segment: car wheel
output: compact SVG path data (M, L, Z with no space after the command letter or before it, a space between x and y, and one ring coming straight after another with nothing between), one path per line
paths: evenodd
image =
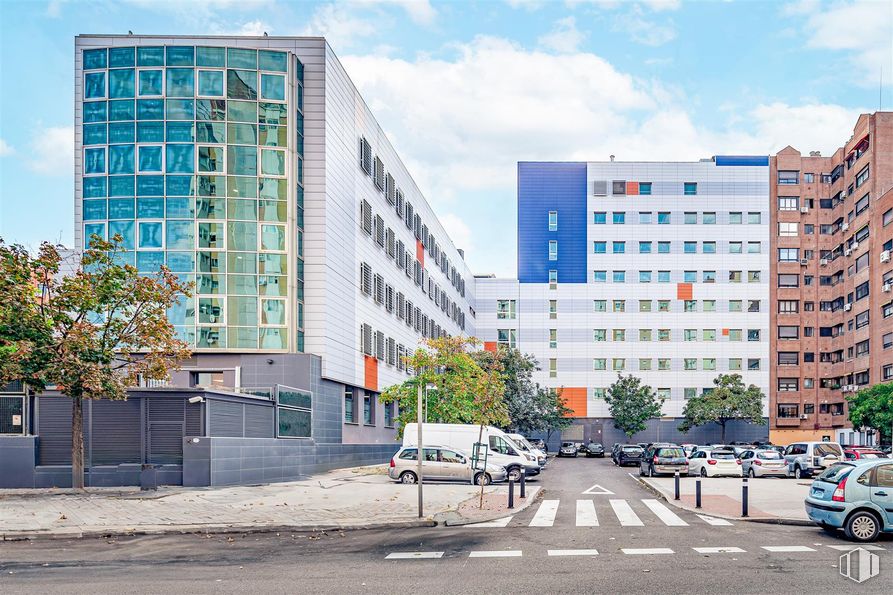
M519 481L521 474L520 469L516 467L511 467L513 468L508 469L508 473L507 476L509 480L515 481Z
M400 476L400 482L404 484L415 484L417 481L417 477L415 473L410 471L405 471Z
M753 468L751 467L748 472L748 476L751 478L756 478L756 475Z
M880 531L880 524L877 517L872 513L865 511L859 511L850 516L847 520L844 527L845 533L848 538L855 541L864 542L874 541L877 537Z
M700 470L700 477L704 478L708 477L708 475L706 469L702 467Z
M482 486L486 486L491 484L491 478L489 474L485 473L478 473L475 477L475 485Z
M804 479L805 477L804 473L800 466L798 465L799 466L795 466L794 473L795 480L796 479Z

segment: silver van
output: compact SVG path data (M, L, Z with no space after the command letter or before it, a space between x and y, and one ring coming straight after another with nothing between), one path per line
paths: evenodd
M819 473L836 462L845 460L843 449L837 442L800 442L790 444L784 452L784 457L788 476L792 476L798 479L806 478Z
M488 463L486 471L472 469L470 457L465 453L456 449L439 446L428 446L423 448L422 472L424 480L457 480L467 482L472 482L476 485L488 485L493 482L500 482L506 480L506 471L504 467ZM392 458L389 465L388 474L390 478L405 484L415 484L418 480L418 469L417 448L413 446L404 446Z

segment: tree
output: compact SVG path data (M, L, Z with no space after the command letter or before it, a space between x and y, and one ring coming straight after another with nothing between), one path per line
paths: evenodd
M491 366L494 362L500 365L503 382L505 387L503 399L505 403L509 420L502 429L514 428L518 433L525 434L545 429L544 419L548 406L548 398L538 384L532 382L532 372L538 369L535 356L522 354L519 350L501 346L495 351L480 350L472 352L472 357L483 369Z
M618 373L618 378L608 389L605 400L608 405L614 421L614 427L622 431L629 438L646 428L646 422L650 419L660 416L664 399L657 397L654 391L650 386L643 384L638 377L631 375L624 376Z
M866 427L874 428L880 432L882 442L885 435L890 439L893 431L893 383L878 384L858 391L847 396L849 415L849 419L855 428Z
M697 397L688 400L683 411L684 420L679 427L680 432L686 433L693 427L712 422L721 425L721 442L725 442L725 433L727 422L734 420L740 420L758 424L763 424L763 402L765 396L758 387L752 384L745 387L740 374L720 374L713 381L715 388Z
M191 293L191 285L185 285L164 267L155 275L139 274L134 266L120 264L122 249L120 235L109 242L93 236L76 272L70 276L60 276L60 257L57 247L45 242L34 258L22 246L8 246L0 241L0 351L4 363L0 367L0 382L22 380L39 391L51 383L72 400L72 487L84 488L83 449L83 399L126 399L127 387L136 385L139 379L164 380L179 361L190 356L188 346L176 338L175 330L166 317L167 309Z
M545 412L543 416L544 431L546 432L546 442L548 443L553 432L562 430L570 426L573 422L572 417L573 411L566 406L566 400L561 395L559 390L553 390L537 387L538 393L538 399L545 403Z

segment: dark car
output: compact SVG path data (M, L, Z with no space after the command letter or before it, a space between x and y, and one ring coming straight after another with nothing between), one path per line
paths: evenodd
M625 445L619 445L615 452L612 455L612 459L615 464L622 467L628 465L639 465L641 462L644 450L639 446L634 444L627 444Z
M587 457L592 457L603 458L605 455L605 451L603 445L599 443L592 443L592 442L585 445L585 451L580 451L585 453Z
M540 450L544 453L548 453L546 442L542 439L528 439L528 443L529 442L536 448Z
M687 475L689 470L689 465L683 449L677 446L651 445L645 451L640 466L639 474L651 477L660 474L673 474L677 471L683 476Z
M577 457L577 446L572 442L562 442L561 446L557 455L559 457Z

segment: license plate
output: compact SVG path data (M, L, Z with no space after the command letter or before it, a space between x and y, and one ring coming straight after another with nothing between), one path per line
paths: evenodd
M819 497L823 496L824 492L824 490L822 489L816 488L812 490L812 495L818 497Z

